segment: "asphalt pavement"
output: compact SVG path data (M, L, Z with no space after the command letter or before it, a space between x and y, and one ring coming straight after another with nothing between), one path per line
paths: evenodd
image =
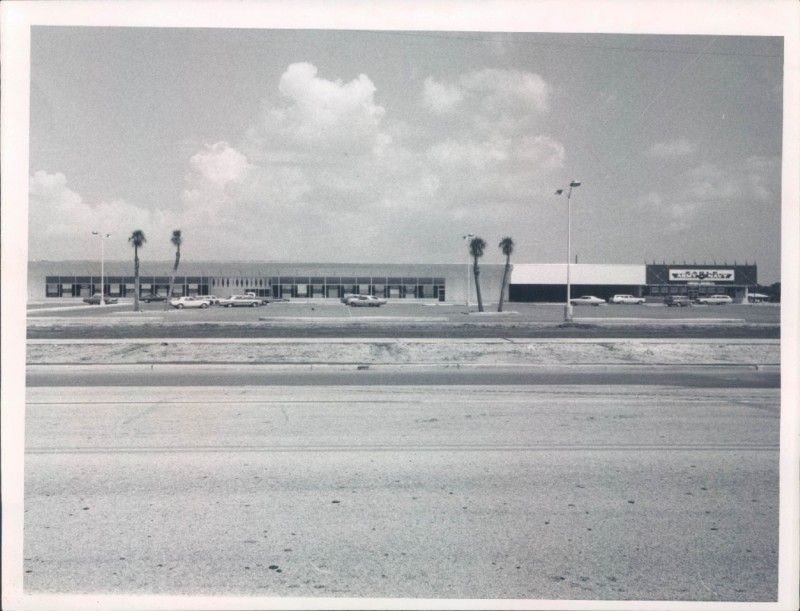
M517 366L469 367L455 365L448 367L433 367L429 365L361 365L339 366L315 365L204 365L193 364L108 365L31 365L27 367L26 383L28 387L118 387L122 386L151 387L173 386L190 387L243 386L380 386L461 385L549 385L560 384L583 385L660 385L693 388L780 388L780 373L778 367L734 366L697 366L677 367L659 366L639 367L602 365L586 366L521 367Z
M777 583L779 388L710 387L700 390L679 385L545 384L252 386L244 380L232 386L31 387L27 389L25 487L25 590L31 592L250 594L268 596L326 596L761 601L775 600Z

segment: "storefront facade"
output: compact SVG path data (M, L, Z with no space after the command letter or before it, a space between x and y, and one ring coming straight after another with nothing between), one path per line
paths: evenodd
M234 262L230 263L194 262L184 264L176 277L173 292L177 295L214 295L221 297L245 293L281 299L339 299L347 293L367 294L393 300L422 300L453 303L476 302L474 279L471 266L455 264L307 264ZM607 300L616 294L629 294L657 302L669 295L685 295L693 299L712 294L728 294L736 301L744 301L757 288L757 269L755 264L574 264L569 266L571 296L593 295ZM92 262L34 262L29 264L28 300L47 298L84 298L101 291L99 264ZM566 299L567 264L532 264L518 263L513 265L505 297L507 301L563 303ZM119 298L133 298L134 280L129 262L106 262L103 286L105 294ZM143 264L140 279L140 296L167 296L170 278L166 273L153 274L153 270L169 270L169 263ZM496 303L500 295L504 266L500 264L481 264L480 269L480 286L485 305Z

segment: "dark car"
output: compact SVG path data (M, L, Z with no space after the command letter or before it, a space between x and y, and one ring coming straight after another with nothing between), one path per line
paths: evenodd
M683 295L667 295L664 300L664 304L669 307L682 307L691 306L691 300L687 296Z
M162 301L166 301L166 296L162 295L150 294L140 298L146 303Z
M99 293L96 293L90 297L82 299L84 302L91 305L100 305L101 297ZM118 301L118 299L106 296L103 300L105 304L116 304Z

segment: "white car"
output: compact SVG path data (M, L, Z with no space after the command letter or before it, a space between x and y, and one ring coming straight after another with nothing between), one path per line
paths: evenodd
M170 305L178 309L189 308L200 308L205 309L211 305L211 301L207 297L187 296L174 298L169 301Z
M253 297L246 295L234 295L228 298L219 299L218 305L228 307L257 307L261 305L261 299L257 297Z
M729 304L733 303L733 299L730 296L722 294L718 294L705 297L701 297L696 300L697 304L712 305L720 305Z
M636 297L631 295L625 294L617 294L611 298L610 302L614 304L628 304L641 305L645 303L645 298L641 297Z
M354 307L378 307L387 303L386 299L380 299L370 295L354 295L346 300L346 305Z
M570 299L570 302L574 305L587 305L598 306L602 304L606 304L606 300L593 296L580 296L582 297Z
M203 297L209 301L211 305L215 305L219 303L219 299L217 296L213 295L207 295Z

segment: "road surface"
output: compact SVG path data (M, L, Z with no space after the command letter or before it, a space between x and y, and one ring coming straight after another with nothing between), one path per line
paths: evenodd
M25 587L27 592L177 593L380 597L775 600L777 583L779 388L726 388L647 385L445 385L153 387L29 387L26 421Z
M552 385L561 384L584 385L666 385L693 388L779 388L780 372L776 366L688 366L684 368L669 366L636 367L607 365L556 367L481 366L473 367L460 366L438 367L427 365L360 365L339 366L291 364L278 366L197 364L83 365L28 365L26 378L27 386L79 387L94 386L134 386L141 387L180 386L184 387L241 385L264 386L280 385L303 386L355 385L364 386L477 385Z

